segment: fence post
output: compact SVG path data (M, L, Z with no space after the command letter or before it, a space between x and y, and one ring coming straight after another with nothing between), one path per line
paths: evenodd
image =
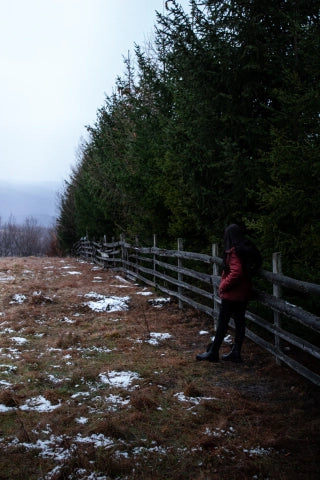
M182 259L178 257L178 281L179 283L183 281L183 276L180 270L182 267L183 266ZM183 290L181 286L178 286L179 304L179 308L182 309L183 307L183 302L182 302L180 297L181 297ZM182 238L178 238L178 252L182 251L183 249L183 240Z
M153 277L153 281L155 288L156 286L156 255L154 252L153 257L153 273L154 271ZM156 248L157 240L157 235L155 234L153 234L153 248Z
M281 274L282 270L281 253L277 252L273 253L272 260L272 269L273 273L277 273ZM281 327L281 317L280 313L274 310L273 313L274 325L277 327ZM277 298L281 298L281 287L273 283L273 295ZM281 344L279 336L275 333L275 343L276 351L281 352ZM276 363L280 366L281 362L279 358L276 354Z
M217 302L218 294L218 286L215 284L213 284L213 290L214 310L213 314L214 328L216 331L217 327L219 313L220 307L218 301ZM213 244L212 247L212 256L214 257L218 257L219 252L218 251L218 244ZM219 274L219 269L218 265L214 260L213 265L213 272L212 272L214 276L218 276Z
M124 259L125 255L124 246L124 238L123 234L120 234L120 240L121 254L121 258L122 268L124 268Z
M135 246L137 247L136 252L136 268L135 270L137 276L139 273L139 260L138 255L139 239L137 235L135 238Z

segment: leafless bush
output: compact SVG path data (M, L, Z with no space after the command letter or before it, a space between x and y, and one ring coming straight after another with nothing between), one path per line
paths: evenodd
M6 223L2 224L0 219L0 256L34 256L47 255L54 243L55 235L55 227L46 227L39 225L36 219L32 217L28 217L23 224L20 225L16 223L12 215Z

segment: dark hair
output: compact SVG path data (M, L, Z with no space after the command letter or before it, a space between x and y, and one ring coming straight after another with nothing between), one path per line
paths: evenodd
M235 247L236 247L244 242L245 238L243 229L238 225L236 224L231 224L225 229L224 236L224 251L229 250L234 246Z
M228 266L226 262L227 254L225 253L233 247L234 247L244 269L248 275L252 276L256 274L261 267L262 261L261 255L259 251L251 240L247 239L244 232L243 228L236 224L231 224L225 229L224 236L224 243L223 266L224 271L228 271Z

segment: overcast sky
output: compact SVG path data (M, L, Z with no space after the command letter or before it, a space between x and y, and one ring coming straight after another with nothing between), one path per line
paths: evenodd
M123 57L133 52L134 44L143 45L152 38L156 21L156 10L162 13L164 9L164 0L0 0L1 13L0 18L0 58L1 62L0 77L0 181L16 181L20 182L47 181L61 182L69 176L71 166L76 163L76 153L81 137L86 135L85 125L94 124L97 110L104 104L105 96L112 93L117 76L122 76L124 70ZM179 0L180 5L188 9L189 0Z

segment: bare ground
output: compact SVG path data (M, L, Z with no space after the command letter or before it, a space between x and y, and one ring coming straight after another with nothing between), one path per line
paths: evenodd
M277 366L273 357L247 339L243 350L244 364L195 362L195 355L203 350L210 337L202 331L212 332L212 322L208 317L191 309L179 310L176 303L170 302L157 309L148 301L160 295L132 282L128 283L116 272L99 269L92 264L69 258L0 258L0 479L86 479L90 480L123 479L242 479L287 480L320 478L319 450L319 389L283 366ZM93 311L87 303L94 300L92 292L105 296L128 297L128 309L119 311ZM112 384L112 376L120 373L128 383ZM230 349L226 343L221 353Z

